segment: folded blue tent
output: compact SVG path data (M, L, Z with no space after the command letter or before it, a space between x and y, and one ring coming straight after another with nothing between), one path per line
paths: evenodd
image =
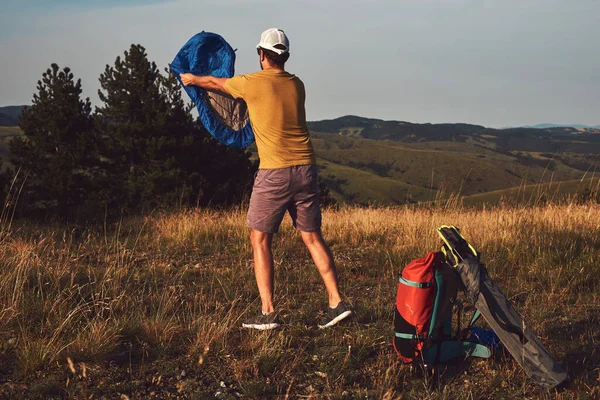
M205 90L195 86L187 86L183 88L195 104L201 121L210 134L222 144L239 148L245 148L255 140L248 114L246 103L240 99L236 100L230 96L220 93ZM229 44L218 34L203 31L192 37L178 52L170 66L177 79L181 82L179 73L190 73L201 76L211 75L216 77L229 78L234 75L235 52Z

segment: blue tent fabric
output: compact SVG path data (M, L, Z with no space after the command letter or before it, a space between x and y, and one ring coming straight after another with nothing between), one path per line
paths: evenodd
M211 75L216 77L229 78L234 76L235 52L229 44L218 34L203 31L192 37L181 49L175 57L170 67L181 84L180 73L190 73L201 76ZM239 130L225 122L222 117L215 113L208 101L206 91L196 86L184 86L185 90L196 106L198 111L200 120L211 135L224 145L240 148L245 148L254 141L254 134L248 118L245 123ZM217 96L211 93L212 96Z

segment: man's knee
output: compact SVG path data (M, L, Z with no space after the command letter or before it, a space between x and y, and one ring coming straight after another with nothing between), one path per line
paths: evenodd
M322 236L320 230L319 231L309 232L301 232L301 235L304 242L307 246L310 246L319 243L323 242Z
M262 248L262 249L270 247L272 236L274 234L261 232L253 229L250 232L250 241L254 249Z

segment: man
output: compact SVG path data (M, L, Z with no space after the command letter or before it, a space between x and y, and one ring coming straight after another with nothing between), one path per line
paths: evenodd
M216 90L246 101L255 137L260 161L259 169L255 177L247 218L254 258L254 270L262 304L262 312L257 316L243 323L243 327L263 330L276 328L281 325L273 304L274 271L272 249L273 234L277 232L287 210L290 214L294 227L298 229L324 282L328 295L329 306L326 312L326 320L318 327L323 328L335 325L352 313L340 297L336 270L332 255L321 234L321 216L316 161L306 122L305 109L305 89L301 80L283 69L289 57L289 41L283 30L272 28L263 32L257 50L260 61L261 71L228 79L188 74L180 74L184 85L195 85L207 90Z

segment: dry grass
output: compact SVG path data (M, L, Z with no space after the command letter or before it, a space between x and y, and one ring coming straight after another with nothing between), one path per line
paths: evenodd
M526 208L465 209L452 201L436 207L368 208L347 208L325 211L323 231L336 259L343 290L356 311L352 322L324 332L314 328L326 298L320 279L300 238L287 220L275 240L276 302L287 326L276 332L248 332L239 328L241 319L259 309L243 208L226 212L195 210L130 219L109 228L69 229L63 227L15 226L3 232L0 250L0 397L18 398L31 397L119 398L122 394L132 398L199 398L219 396L223 398L280 396L284 398L415 398L419 399L556 397L561 399L600 397L600 340L598 314L600 306L600 268L596 260L600 245L600 206L596 203L551 205ZM399 363L391 347L392 320L397 274L408 261L440 246L434 230L442 224L456 224L483 255L489 271L544 343L568 369L573 382L566 391L550 395L541 393L509 357L463 363L442 373L444 385L428 390L426 376Z

